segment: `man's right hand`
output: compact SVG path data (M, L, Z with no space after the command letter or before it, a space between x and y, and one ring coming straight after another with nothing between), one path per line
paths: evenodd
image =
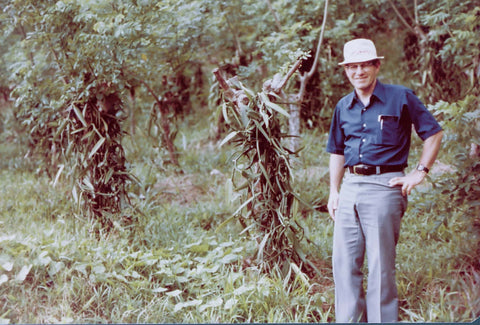
M339 197L339 193L337 192L330 192L328 203L328 206L327 204L329 214L332 219L335 220L335 214L338 208Z
M335 154L331 154L329 162L330 184L330 193L327 207L330 215L333 220L335 220L336 211L338 207L339 197L339 191L342 179L344 175L345 171L345 159L343 155Z

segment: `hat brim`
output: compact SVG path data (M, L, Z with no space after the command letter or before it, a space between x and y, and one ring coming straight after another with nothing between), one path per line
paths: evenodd
M355 63L359 63L366 62L379 59L384 59L384 56L379 56L371 58L373 57L359 59L351 60L345 60L342 62L341 62L337 64L342 66L348 64Z

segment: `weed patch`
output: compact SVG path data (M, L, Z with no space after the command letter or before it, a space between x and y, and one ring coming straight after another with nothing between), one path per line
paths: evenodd
M302 249L320 273L311 278L291 265L287 271L289 282L277 268L265 275L254 262L259 242L243 233L242 226L234 222L218 227L234 213L237 197L229 190L227 178L230 149L226 146L221 154L215 144L207 145L206 135L198 146L193 138L184 139L188 154L180 156L183 173L166 165L154 164L158 157L145 139L137 138L135 150L126 144L126 155L136 155L132 169L140 184L131 187L129 194L134 206L122 211L122 216L109 233L98 232L96 221L75 217L76 208L62 179L54 187L49 177L34 173L34 169L15 168L16 150L4 149L11 153L0 172L0 247L0 322L21 323L160 323L330 322L334 320L334 289L330 258L334 223L323 210L328 194L328 175L325 168L328 157L317 143L325 140L314 132L304 136L304 142L310 149L302 152L292 164L294 190L302 195L315 209L300 208L297 221L303 228ZM438 211L442 199L429 192L431 188L427 186L410 197L409 209L404 218L397 254L397 278L400 302L400 320L416 322L469 322L479 316L480 273L471 263L476 248L469 238L472 234L470 225L460 209L449 214L446 223ZM204 126L192 123L190 132L198 136Z

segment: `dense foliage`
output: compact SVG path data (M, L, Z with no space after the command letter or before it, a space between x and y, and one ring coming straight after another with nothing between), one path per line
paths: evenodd
M301 105L303 151L294 154L288 150L289 95L300 93L300 76L311 68L324 16L324 1L252 0L215 1L209 0L59 0L0 0L0 181L2 185L0 255L0 322L95 322L99 321L132 322L331 321L332 292L329 256L332 225L324 212L328 190L326 155L323 148L334 104L351 89L338 66L344 42L354 37L372 37L383 60L380 77L386 82L403 84L413 88L439 120L445 131L444 143L429 181L412 196L398 258L405 269L399 271L402 318L415 321L469 321L479 316L480 254L480 86L480 7L475 1L445 0L404 1L400 0L331 1L327 6L326 27L317 68L308 83ZM211 71L217 67L227 79L236 76L249 96L250 104L243 112L223 105L223 94ZM261 91L265 81L279 73L283 76L298 58L305 58L278 99ZM270 279L257 271L263 256L283 266L282 273L271 267ZM411 165L418 159L421 142L414 138ZM427 247L416 256L410 253L421 240ZM319 271L305 275L305 260ZM226 223L230 217L239 222Z

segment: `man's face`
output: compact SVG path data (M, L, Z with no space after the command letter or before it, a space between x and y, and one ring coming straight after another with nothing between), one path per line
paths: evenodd
M369 61L367 62L346 64L344 68L347 76L349 80L355 89L365 91L373 90L380 66L379 61ZM377 62L376 66L375 62Z

